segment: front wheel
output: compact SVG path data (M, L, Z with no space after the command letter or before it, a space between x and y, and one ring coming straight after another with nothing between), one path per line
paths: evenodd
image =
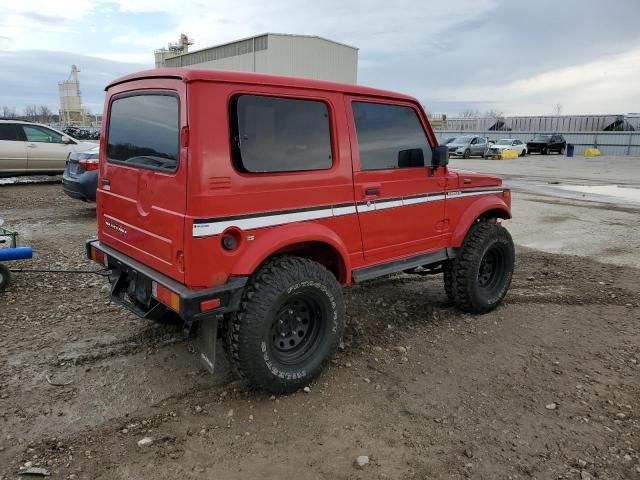
M546 147L542 149L541 152L542 155L548 155L549 153L549 149Z
M565 147L563 145L559 151L559 154L562 155L564 155L565 151Z
M234 371L247 380L254 387L276 393L292 392L306 385L317 376L336 351L344 328L344 305L341 288L334 275L319 263L303 258L292 256L281 256L267 261L254 275L245 289L240 311L230 317L226 332L226 345Z
M470 150L469 149L465 150L465 151L463 155L463 158L468 159L470 158L471 154Z
M474 225L468 234L463 245L459 250L456 257L445 267L444 272L445 290L449 299L465 312L474 313L486 313L496 308L503 300L511 283L515 261L515 250L512 238L505 228L495 223L482 222Z
M1 264L0 265L0 292L4 290L9 286L10 280L10 274L9 269L5 266Z

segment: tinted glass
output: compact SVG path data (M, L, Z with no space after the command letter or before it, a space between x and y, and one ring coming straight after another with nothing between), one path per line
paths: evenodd
M23 129L26 136L27 142L48 143L62 143L62 135L52 130L46 128L34 126L27 125L23 125Z
M329 118L327 106L324 102L248 95L243 95L235 98L232 107L232 142L234 153L234 163L239 170L254 173L321 170L331 168L333 162L332 157Z
M361 170L393 169L413 167L421 167L431 164L432 152L419 119L415 110L409 107L361 102L353 102L353 112L355 121L360 154Z
M109 122L107 154L109 161L123 162L129 165L164 171L173 171L177 169L179 154L179 102L177 96L154 94L120 97L112 103Z
M23 137L21 129L18 125L12 124L0 123L0 140L11 141L22 141Z

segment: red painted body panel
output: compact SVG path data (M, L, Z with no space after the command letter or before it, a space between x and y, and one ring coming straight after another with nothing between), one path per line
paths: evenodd
M108 136L108 122L104 121L102 126L100 150L100 169L97 196L98 239L129 256L137 259L156 270L179 281L184 282L184 270L181 260L183 249L184 223L188 169L188 148L181 148L179 166L175 173L167 173L131 167L106 161L106 140ZM180 126L187 126L187 96L185 83L178 79L158 79L152 81L135 81L111 87L105 101L105 118L108 118L112 97L131 92L166 91L178 94L180 101ZM104 185L102 181L108 181L110 185Z
M340 263L341 281L351 283L351 270L451 246L457 246L471 223L487 209L501 208L509 217L509 207L499 194L445 199L445 191L493 187L501 190L500 178L475 174L423 167L378 171L360 171L359 154L350 104L352 98L410 106L416 110L431 146L438 145L424 112L416 100L408 96L358 86L246 73L188 69L159 69L136 74L116 80L107 88L100 157L100 181L107 179L112 183L107 191L101 183L97 194L99 240L193 289L222 285L230 276L251 274L270 255L295 247L309 249L324 245L322 255L332 256ZM317 100L326 103L330 119L333 167L322 171L252 174L241 173L232 166L229 127L229 103L232 97L243 93ZM180 148L180 166L173 175L112 164L105 161L111 99L125 91L168 89L180 96L180 126L188 129L188 141ZM436 202L403 204L397 208L367 209L366 203L429 194L441 197ZM282 212L312 208L324 210L324 217L290 222ZM284 223L243 229L241 217L271 218L274 213ZM230 228L240 241L236 250L226 251L220 242L226 228ZM199 228L208 225L224 225L212 233L195 235ZM381 193L372 197L364 192L370 185L379 188Z

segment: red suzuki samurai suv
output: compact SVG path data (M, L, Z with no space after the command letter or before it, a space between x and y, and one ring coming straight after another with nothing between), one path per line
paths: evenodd
M181 317L188 332L194 325L202 329L203 359L212 369L216 342L220 336L233 370L253 386L273 392L290 392L308 384L331 358L339 344L346 320L342 287L392 273L443 274L446 296L464 312L486 313L501 303L511 283L514 264L514 243L499 219L510 219L510 192L498 177L448 169L448 148L439 145L419 102L410 96L359 86L260 74L177 68L145 71L117 79L107 87L101 138L97 203L98 239L86 243L89 257L111 269L111 298L141 317L159 319L170 312Z

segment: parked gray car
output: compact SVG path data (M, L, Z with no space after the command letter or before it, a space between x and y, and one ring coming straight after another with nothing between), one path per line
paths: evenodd
M470 136L462 136L458 137L447 145L450 155L462 156L464 158L469 158L472 156L484 156L485 153L488 147L487 139L484 137L468 135Z

